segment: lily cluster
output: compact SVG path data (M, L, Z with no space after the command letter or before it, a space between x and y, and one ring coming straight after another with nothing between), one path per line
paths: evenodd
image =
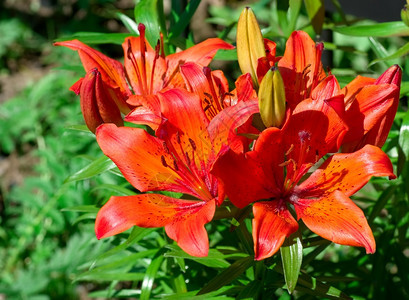
M324 71L321 61L323 44L314 42L304 31L293 32L286 44L284 56L276 57L274 42L263 38L252 10L246 7L239 19L237 33L238 61L243 74L236 81L234 90L230 91L227 79L221 70L211 70L208 66L218 49L234 49L231 45L219 39L209 39L186 50L165 56L162 40L153 48L145 38L145 26L139 25L140 37L128 37L123 44L124 63L114 60L76 40L55 43L78 51L87 75L70 88L80 95L82 112L88 128L96 134L97 141L102 150L118 167L124 176L140 193L133 196L114 196L99 210L94 228L98 238L110 237L134 226L149 227L164 227L168 236L190 255L203 257L208 254L209 244L205 225L213 219L217 208L231 203L239 209L252 205L252 225L255 260L261 260L274 255L287 237L300 229L297 221L301 219L310 230L324 238L339 244L364 247L367 253L375 252L375 240L363 212L350 198L374 176L395 177L389 157L380 149L385 142L398 107L401 76L401 68L393 65L377 79L359 76L341 89L335 76ZM153 130L124 126L124 121L146 125ZM161 191L181 192L182 198L167 197Z

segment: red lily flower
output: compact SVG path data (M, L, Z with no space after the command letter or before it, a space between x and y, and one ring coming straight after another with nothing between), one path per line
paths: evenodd
M212 220L217 205L224 200L224 191L218 188L218 182L214 176L210 174L210 169L221 147L227 144L233 130L225 130L225 126L232 129L245 122L249 115L257 110L257 101L229 108L229 112L220 114L209 123L200 105L200 100L198 96L181 89L172 89L158 94L162 113L166 120L162 122L156 131L156 138L140 128L117 127L111 124L105 124L98 127L96 135L98 143L105 154L113 160L125 177L134 187L143 192L150 191L172 191L189 195L197 200L177 199L158 194L148 194L120 197L113 197L102 207L97 216L95 227L97 237L102 238L120 233L134 225L145 227L164 227L169 237L176 241L183 250L194 256L206 256L208 252L208 240L204 225Z
M116 96L119 100L115 102L122 113L127 114L135 107L141 105L148 107L157 112L159 109L156 105L159 100L154 98L158 92L167 88L180 87L184 87L184 82L179 72L179 66L188 61L194 61L203 66L207 66L219 49L231 49L235 47L217 38L209 39L183 51L166 56L161 51L160 42L156 46L154 50L145 39L145 25L139 24L138 28L140 33L140 37L128 37L122 45L125 55L124 66L119 62L108 57L77 40L57 42L54 45L67 47L78 52L84 68L87 73L96 68L101 74L102 80L116 92ZM72 87L77 89L82 79ZM131 85L132 91L129 87L127 81Z
M315 43L308 34L302 31L294 31L286 42L286 48L283 56L278 63L278 67L284 82L285 88L286 100L288 106L292 111L299 102L310 97L313 90L326 75L323 69L321 61L321 57L323 49L323 43Z
M199 96L201 100L201 105L209 122L214 118L222 111L241 102L252 101L257 101L257 95L253 88L251 77L249 74L241 75L235 82L236 88L230 92L228 82L221 70L211 71L209 67L204 67L196 63L190 62L180 65L180 73L184 79L186 90ZM155 109L152 107L160 107L159 98L152 98L149 103L156 103L153 105L145 106L141 106L135 109L126 116L125 120L132 123L148 125L156 131L163 121L162 113L160 109ZM235 148L238 152L248 149L249 140L244 137L236 134L230 134L230 147ZM237 129L237 133L256 133L256 129L251 124L251 118L248 121ZM239 106L245 108L245 104Z
M359 76L344 88L346 113L346 121L350 129L346 135L342 147L342 152L352 152L357 150L368 144L382 147L385 142L393 123L394 118L398 108L402 70L397 64L387 69L377 80L370 78Z
M328 159L302 183L299 182L316 163L332 149L338 149L347 128L343 121L343 96L339 95L335 78L330 76L319 84L314 90L311 99L307 99L299 103L282 129L272 127L263 131L255 143L254 150L246 153L236 153L226 146L213 166L212 173L223 183L225 191L231 202L241 208L253 202L253 232L255 259L260 260L270 257L277 252L286 237L298 230L298 225L291 213L290 206L294 207L298 219L302 219L309 229L319 235L336 243L347 245L365 247L367 253L373 253L375 249L375 242L370 228L362 212L349 197L365 185L372 176L387 176L394 178L391 164L388 158L379 148L368 145L355 153L347 154L335 154Z

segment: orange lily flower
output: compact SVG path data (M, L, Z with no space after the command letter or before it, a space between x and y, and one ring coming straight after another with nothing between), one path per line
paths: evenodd
M128 181L137 189L143 192L150 191L171 191L186 194L195 200L177 199L158 194L145 194L121 197L113 197L102 207L97 216L95 230L98 238L108 237L124 231L135 225L143 227L164 227L169 237L176 241L181 248L189 254L195 256L206 256L208 252L208 239L204 225L212 220L217 205L224 200L224 190L219 188L217 179L209 172L221 147L227 144L234 132L234 128L244 123L251 114L257 111L257 100L228 108L209 122L201 107L199 97L182 89L171 89L158 94L162 113L165 120L158 126L155 138L140 128L118 127L112 124L104 124L98 127L96 134L97 140L104 153L113 160Z
M311 97L311 94L314 89L326 76L322 66L321 59L323 48L323 43L315 43L309 36L308 34L302 31L294 31L286 42L286 46L284 54L278 63L278 67L284 82L287 105L292 111L298 103L303 100Z
M367 253L373 253L375 249L375 242L370 228L362 212L349 197L365 185L372 176L387 176L394 178L391 164L387 156L379 148L368 145L356 152L349 154L335 154L329 158L302 183L299 182L317 162L333 149L338 149L348 128L342 118L344 111L343 95L339 93L337 82L333 76L329 76L315 88L310 98L299 103L281 130L274 127L264 130L256 141L253 151L245 153L236 153L226 146L213 166L212 173L223 183L225 191L231 202L241 209L253 202L253 232L255 259L260 260L267 258L276 253L283 243L285 238L298 230L298 224L292 215L290 207L294 208L298 219L302 219L305 224L310 230L323 237L339 244L365 247Z
M154 105L158 103L158 99L154 99L157 93L168 88L179 87L184 87L184 82L179 72L179 66L188 61L194 61L203 66L207 66L219 49L231 49L235 47L217 38L211 38L192 47L180 52L166 56L163 54L159 41L154 50L145 38L145 25L139 24L138 28L140 33L140 37L127 37L122 46L124 50L124 66L119 62L106 56L98 51L88 46L77 40L57 42L54 45L67 47L78 52L84 68L87 73L96 68L100 72L102 80L115 92L118 99L115 103L123 114L127 114L137 106L142 105L149 107L156 111L160 109ZM77 91L82 79L73 86Z
M398 65L394 65L386 70L378 79L375 79L359 76L343 89L345 96L346 121L350 129L345 137L342 147L342 152L352 152L357 150L368 144L382 147L385 142L392 125L398 108L402 70Z

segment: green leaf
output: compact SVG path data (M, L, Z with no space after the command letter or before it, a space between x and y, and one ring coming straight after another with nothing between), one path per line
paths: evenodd
M116 254L136 243L157 229L158 228L145 228L134 226L127 240L121 244L110 250L98 256L94 262L94 265L99 261Z
M369 67L370 66L378 62L383 61L391 60L400 58L403 56L408 54L409 52L409 42L407 43L392 54L385 57L383 57L376 59L369 63Z
M82 275L77 278L78 281L116 281L114 280L121 281L139 281L143 279L145 275L144 273L135 273L113 272L89 272L88 274Z
M379 61L384 59L384 58L388 56L388 52L387 51L379 41L373 37L369 37L369 40L371 47L374 51L380 60ZM390 62L384 62L384 65L386 65L386 68L392 65L394 63ZM368 64L368 67L376 63L376 62L377 59Z
M225 259L234 255L225 255L217 250L213 249L209 249L208 257L194 257L188 254L182 250L177 246L173 245L166 245L166 248L170 250L163 255L166 257L171 257L189 259L206 266L212 268L226 268L230 266L230 263L225 260Z
M380 213L387 203L393 196L397 187L396 185L393 185L386 188L377 199L376 203L373 207L368 219L368 222L371 226L375 219Z
M323 0L304 0L304 1L308 16L313 27L315 33L319 35L321 33L324 21L325 15L325 9L324 5Z
M139 35L138 24L133 20L124 14L117 12L117 16L122 22L129 32L136 35Z
M405 36L409 35L409 29L404 23L400 21L394 22L387 22L370 25L359 25L339 27L334 27L332 30L338 33L346 35L357 36L374 36L378 37L399 36Z
M112 184L100 184L92 189L91 192L98 190L107 190L112 192L119 196L129 196L137 194L133 191L129 189L118 185Z
M221 49L219 50L218 50L214 58L214 60L235 61L237 61L237 51L236 49L228 50Z
M289 0L289 8L287 14L288 21L288 25L287 36L288 36L294 31L296 27L296 23L299 15L302 3L302 0Z
M248 256L238 260L234 262L231 266L224 270L211 280L199 291L197 295L205 294L216 290L230 283L235 279L242 274L249 268L254 265L255 261L253 256Z
M406 159L409 160L409 111L407 111L402 121L402 124L400 129L399 140L399 144L402 150L405 155Z
M77 39L84 43L88 45L95 44L116 44L120 45L124 42L125 38L131 36L131 34L127 33L105 33L85 32L78 32L71 36L57 39L54 41L65 41L70 40Z
M353 299L338 289L330 285L324 283L309 275L301 273L298 280L299 284L307 288L302 288L301 286L297 286L297 291L303 291L318 298L339 299Z
M66 211L79 212L96 213L98 212L99 208L94 205L79 205L81 206L77 206L67 207L60 210L62 211Z
M164 259L163 255L164 249L160 249L155 256L156 256L151 262L149 266L146 271L146 273L143 279L141 290L141 293L140 300L148 300L150 299L150 295L156 275Z
M280 248L281 255L283 267L285 282L286 280L287 289L290 294L293 292L296 286L301 266L302 262L303 254L303 248L300 236L299 234L295 234L288 237Z
M151 46L154 47L157 43L160 38L160 29L158 16L157 5L157 0L140 0L136 5L134 10L134 14L136 23L143 23L146 28L146 38Z
M93 161L88 165L74 174L68 177L65 181L65 183L82 180L87 179L112 169L116 167L114 163L107 157L103 156Z
M174 37L179 37L189 24L201 1L199 0L190 0L187 5L185 9L177 21L177 23L170 28L169 39L171 39Z

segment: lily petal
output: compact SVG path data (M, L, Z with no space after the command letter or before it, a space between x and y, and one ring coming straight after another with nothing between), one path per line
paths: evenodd
M261 165L258 159L254 157L255 152L249 152L245 155L242 153L237 153L225 146L222 150L211 171L212 174L219 178L224 186L224 190L228 196L230 201L237 207L242 208L251 203L257 200L269 198L274 195L275 187L270 185L270 179L265 176Z
M279 200L268 201L258 202L253 205L253 212L254 216L253 223L253 235L255 256L255 260L262 260L275 254L279 250L285 239L287 237L298 230L298 224L286 207L283 201Z
M279 70L283 78L286 88L286 99L290 108L293 109L300 101L309 97L312 90L325 76L325 75L320 58L321 48L317 48L313 40L309 36L308 34L302 31L294 31L288 40L287 40L285 52L283 56L278 63Z
M307 179L297 187L303 198L317 198L332 193L337 190L348 196L352 195L364 186L372 176L387 176L391 179L396 178L394 174L392 165L387 155L380 148L370 145L366 145L365 147L353 153L343 154L335 154L326 160L320 168L318 169Z
M103 124L97 128L96 136L98 143L105 155L111 158L118 167L127 180L136 188L141 191L167 190L189 194L190 190L180 183L180 178L176 172L166 166L166 162L171 163L173 158L166 149L161 140L148 134L145 130L137 128L125 127L117 127L112 124Z
M316 200L310 199L299 199L294 205L298 219L302 219L305 224L310 230L324 238L339 244L346 245L364 247L367 253L374 253L376 249L375 241L372 232L362 211L350 198L340 191L337 190L327 196Z
M182 76L179 72L179 66L187 62L194 62L202 66L207 66L211 61L217 52L217 51L221 49L228 50L234 49L234 46L231 45L218 38L210 38L185 50L167 56L166 59L168 67L165 77L165 81L169 86L174 87L178 87L182 86L183 80Z
M343 152L352 152L357 150L367 144L372 144L380 147L384 144L395 116L399 101L399 87L393 84L380 84L378 85L370 85L362 88L356 95L355 99L346 112L346 119L349 129L344 138L343 145Z
M176 241L180 247L190 255L202 257L207 255L209 247L207 233L204 227L206 223L210 222L213 217L215 209L215 201L203 202L205 201L191 201L178 199L156 194L141 194L141 195L118 197L112 197L99 211L96 219L95 230L98 239L107 237L118 234L130 228L134 225L147 228L154 227L164 227L169 237Z
M76 51L78 51L80 58L85 70L87 73L96 67L101 74L103 82L104 81L110 85L113 88L119 87L125 98L131 94L126 81L123 67L121 63L115 60L110 58L98 51L92 48L77 40L70 40L72 41L57 42L53 45L60 46L64 46Z
M237 152L242 152L247 150L250 142L246 137L237 135L238 132L244 133L253 133L255 129L246 121L250 120L251 116L259 111L258 101L256 100L245 101L240 102L233 106L226 108L213 118L210 123L208 128L209 134L213 142L214 148L216 153L220 150L223 145L229 145L231 149Z

